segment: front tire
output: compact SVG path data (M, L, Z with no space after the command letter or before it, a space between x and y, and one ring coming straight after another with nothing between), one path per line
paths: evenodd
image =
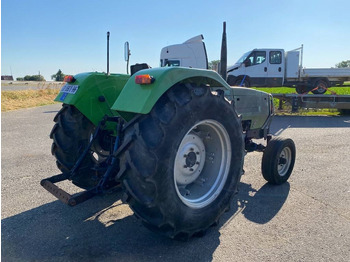
M290 176L292 172L294 166L296 153L295 145L292 139L287 139L276 137L271 139L268 143L266 148L264 151L262 161L262 174L266 181L272 184L278 185L286 182Z
M121 158L121 170L117 177L122 177L126 195L124 199L130 206L137 216L141 218L146 227L171 238L186 239L196 234L201 234L209 227L218 222L219 217L227 210L232 196L236 193L237 188L242 172L244 150L241 125L233 106L224 99L223 94L213 95L207 87L196 87L181 85L176 85L161 97L149 114L141 117L139 121L126 131L125 137L134 136L134 140Z

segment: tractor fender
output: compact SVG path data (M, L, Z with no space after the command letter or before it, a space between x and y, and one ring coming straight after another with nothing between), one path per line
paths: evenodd
M111 107L116 100L130 76L121 74L109 74L94 72L90 72L88 73L82 73L74 76L74 82L68 83L65 85L55 99L55 101L74 106L95 125L97 125L105 115L118 115L116 111L111 111ZM69 88L65 88L64 87L71 87Z
M163 67L159 68L146 69L139 71L132 76L130 78L126 84L112 107L112 110L118 111L119 114L123 116L123 112L127 112L143 114L148 114L161 96L169 89L177 83L194 83L198 85L204 84L222 89L226 92L230 93L230 87L223 79L223 78L214 71L208 70L196 69L180 67ZM152 84L135 84L135 77L139 75L144 75L146 74L150 75L154 80Z

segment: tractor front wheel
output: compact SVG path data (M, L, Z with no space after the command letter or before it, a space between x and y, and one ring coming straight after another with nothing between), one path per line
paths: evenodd
M138 122L126 130L125 137L133 136L133 141L120 159L121 166L118 177L122 178L125 194L125 200L147 228L172 238L185 239L197 234L201 234L210 226L217 223L219 218L229 206L231 197L235 194L242 172L244 151L241 124L232 104L226 101L222 93L213 94L208 87L195 87L188 85L176 85L160 98L150 113L140 118Z
M278 185L283 183L287 181L291 174L294 166L296 153L295 145L292 139L288 139L276 137L270 140L263 154L262 163L262 173L265 180L272 184Z

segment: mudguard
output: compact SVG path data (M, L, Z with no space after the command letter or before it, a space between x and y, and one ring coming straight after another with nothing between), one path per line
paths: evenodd
M104 73L91 72L93 73L85 73L74 75L75 80L74 82L66 84L56 98L55 101L73 105L95 125L106 115L113 116L118 115L117 111L112 111L111 108L113 104L116 100L126 83L130 77L129 75L113 74L108 75Z
M177 83L181 82L188 83L196 83L197 85L204 84L208 84L213 87L219 87L225 89L230 94L230 87L215 71L196 69L177 67L162 67L158 68L147 69L139 71L132 76L130 78L124 87L111 109L118 112L123 116L123 112L127 112L144 114L148 114L161 96L171 87ZM135 77L138 75L148 74L155 79L152 84L145 84L141 85L135 83Z

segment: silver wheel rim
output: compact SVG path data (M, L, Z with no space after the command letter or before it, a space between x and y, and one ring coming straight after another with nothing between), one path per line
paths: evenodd
M278 168L278 172L280 176L285 176L288 172L291 163L292 157L292 152L290 148L289 147L285 147L281 152L279 158Z
M176 191L179 197L184 204L192 208L202 208L212 203L220 194L226 182L230 167L230 163L232 152L230 138L224 126L215 120L204 120L194 125L186 134L183 138L177 151L174 163L174 180Z

